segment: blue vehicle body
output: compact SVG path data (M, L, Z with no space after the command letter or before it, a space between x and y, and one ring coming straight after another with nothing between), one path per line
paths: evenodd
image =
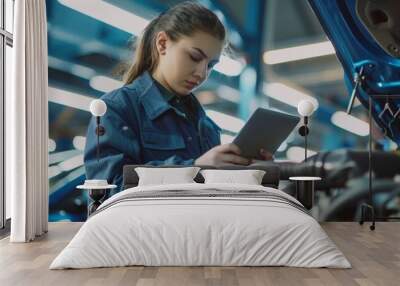
M369 107L369 98L372 94L372 115L377 124L381 127L383 132L400 146L400 114L396 119L389 113L385 113L381 114L387 101L389 101L391 109L395 112L400 108L400 58L392 56L381 47L368 30L357 14L357 0L308 0L311 5L328 37L334 46L336 51L337 56L343 66L346 85L350 94L354 87L354 76L362 70L366 80L358 90L357 96L361 103L367 108Z

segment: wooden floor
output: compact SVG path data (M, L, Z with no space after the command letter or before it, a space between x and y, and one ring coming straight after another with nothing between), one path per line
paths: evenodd
M50 223L49 233L43 237L31 243L25 244L10 244L8 237L0 241L0 286L35 285L73 286L90 285L138 285L142 286L163 285L171 286L186 285L253 285L257 286L266 285L366 285L400 285L400 223L393 222L377 223L377 229L373 232L369 230L368 225L360 226L356 223L322 223L323 227L349 260L354 268L348 270L336 269L314 269L279 267L132 267L77 270L48 270L49 265L54 258L59 253L80 227L81 223Z

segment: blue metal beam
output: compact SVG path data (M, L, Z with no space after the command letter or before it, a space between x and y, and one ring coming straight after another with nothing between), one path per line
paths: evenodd
M199 2L203 5L212 10L219 10L224 16L224 23L230 31L234 31L238 33L240 36L242 40L242 42L246 42L245 39L246 41L247 34L240 22L233 14L230 8L225 5L219 0L212 1L208 0L200 0Z
M254 0L250 1L247 1L246 16L245 25L245 29L248 35L245 48L245 51L248 57L249 64L255 69L257 76L256 91L260 91L262 88L263 76L262 59L262 55L264 28L264 21L266 2L265 0Z

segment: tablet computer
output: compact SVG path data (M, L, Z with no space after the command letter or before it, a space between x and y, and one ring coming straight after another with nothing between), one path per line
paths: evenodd
M264 149L272 154L274 154L281 144L289 135L300 121L299 117L285 113L273 110L261 108L258 108L239 132L233 141L241 150L241 156L248 158L262 159L260 153L260 149Z

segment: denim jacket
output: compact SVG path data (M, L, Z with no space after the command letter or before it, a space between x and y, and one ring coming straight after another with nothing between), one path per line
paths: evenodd
M97 137L95 133L96 121L94 117L90 121L87 132L84 154L84 161L87 179L107 179L109 183L116 184L120 191L122 187L122 172L124 164L177 165L193 165L195 160L208 150L220 144L220 128L206 115L199 102L194 97L197 107L198 121L197 126L187 119L186 115L168 103L157 88L148 72L145 72L131 83L104 95L100 98L107 104L107 110L100 123L105 129L105 134L99 139L100 154L98 163L96 155Z

